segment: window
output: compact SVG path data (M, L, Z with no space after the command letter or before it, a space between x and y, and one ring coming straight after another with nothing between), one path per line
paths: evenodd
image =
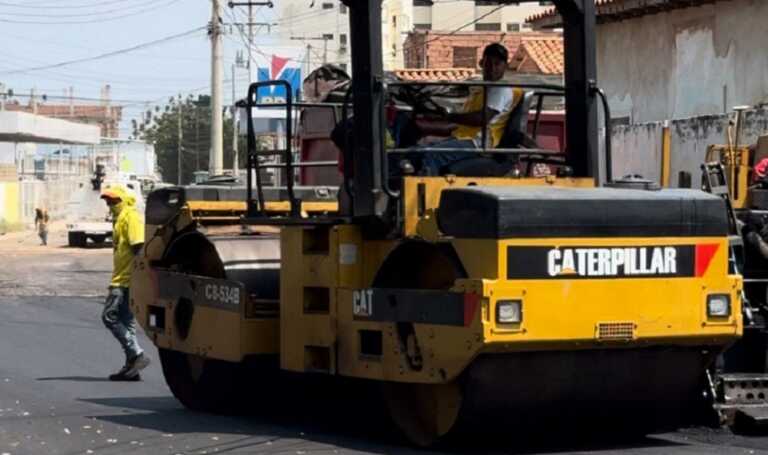
M326 34L328 33L322 35L322 36L324 40L333 40L334 38L334 34Z
M518 32L521 30L521 26L520 23L507 23L506 26L507 32Z
M322 9L326 10L330 9L334 9L334 4L329 2L326 2L322 3Z
M414 30L431 30L432 28L432 24L430 23L424 23L422 24L414 24Z
M433 3L433 1L431 0L414 0L413 2L413 6L415 7L424 6L431 7Z
M339 10L340 14L347 14L347 8L345 4L341 3L339 6Z
M342 45L346 45L347 43L347 34L343 33L339 35L339 43Z
M473 68L477 66L477 47L453 47L453 67L456 68Z
M346 72L348 67L347 63L340 63L339 65L342 70Z
M499 23L476 23L475 26L475 31L501 31L501 24Z

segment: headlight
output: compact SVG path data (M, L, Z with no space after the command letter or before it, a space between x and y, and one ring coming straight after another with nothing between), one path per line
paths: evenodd
M730 316L731 312L730 296L726 294L715 294L707 296L707 313L708 317L726 317Z
M496 309L496 323L503 324L520 323L522 320L522 301L516 300L501 300L497 302Z

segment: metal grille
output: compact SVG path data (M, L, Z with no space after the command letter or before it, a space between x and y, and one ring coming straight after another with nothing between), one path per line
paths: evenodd
M632 340L634 337L635 324L631 322L606 322L597 324L597 338L601 340Z

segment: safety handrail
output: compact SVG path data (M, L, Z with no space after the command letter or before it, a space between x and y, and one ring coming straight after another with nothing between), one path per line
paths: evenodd
M286 108L286 133L287 137L285 159L287 166L287 187L291 212L292 215L297 215L300 210L300 204L295 197L293 185L292 146L292 92L291 85L286 81L279 80L253 82L249 86L246 106L247 114L247 142L248 152L247 195L248 199L247 203L248 217L256 214L253 204L253 178L251 170L255 170L258 204L258 213L264 215L265 201L260 173L261 167L256 154L255 134L252 119L253 108L256 104L254 100L259 88L281 86L285 88L286 100L284 104Z

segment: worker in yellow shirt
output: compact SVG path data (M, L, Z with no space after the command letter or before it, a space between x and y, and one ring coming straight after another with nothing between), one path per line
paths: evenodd
M420 117L426 121L447 121L448 125L419 124L422 133L432 135L451 135L447 139L418 146L412 150L422 153L408 157L417 157L421 162L420 173L430 175L439 175L442 168L452 163L477 156L477 149L489 149L498 147L511 112L523 97L523 89L506 86L491 86L485 87L478 86L470 88L469 96L460 112L443 112ZM501 82L508 67L509 53L502 43L492 43L485 47L480 65L484 82ZM390 169L403 166L404 162L397 163L399 156L390 156ZM429 148L451 149L451 151L430 151Z
M133 259L140 252L144 242L144 222L135 207L135 197L122 187L114 186L104 190L101 195L110 209L113 221L113 271L108 294L102 314L102 321L122 346L126 359L125 363L119 371L109 376L110 381L140 381L139 371L149 366L150 360L139 346L136 334L136 322L129 306L129 288Z

